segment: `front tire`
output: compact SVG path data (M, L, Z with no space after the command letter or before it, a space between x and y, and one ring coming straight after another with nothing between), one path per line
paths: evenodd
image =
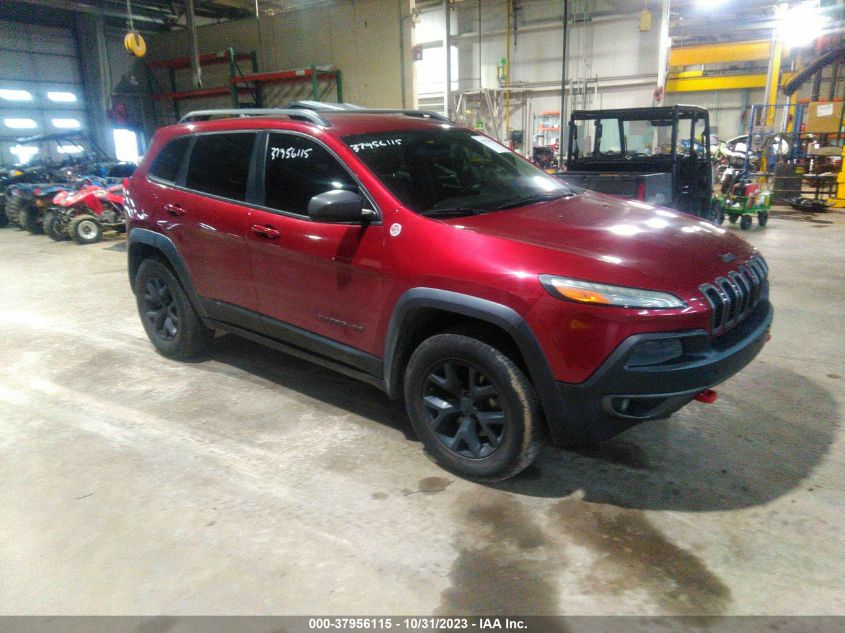
M720 225L724 223L725 218L725 214L724 209L720 201L715 199L710 201L710 208L708 220L716 224Z
M447 470L476 481L499 481L512 477L531 464L541 447L541 414L536 393L529 379L513 361L491 345L462 334L438 334L424 341L411 356L405 374L404 392L407 410L411 423L427 451Z
M213 331L204 325L194 309L180 283L168 266L156 259L145 259L141 264L135 279L134 289L138 308L142 323L148 337L158 352L167 357L177 360L188 360L206 351L213 337Z
M768 219L768 211L760 211L757 216L758 218L758 223L760 227L762 227L766 226Z
M95 216L89 214L85 214L74 217L70 222L68 226L68 234L77 244L84 245L99 242L102 236L102 228L99 222Z
M750 230L752 223L752 219L750 215L742 215L740 221L740 226L741 230Z

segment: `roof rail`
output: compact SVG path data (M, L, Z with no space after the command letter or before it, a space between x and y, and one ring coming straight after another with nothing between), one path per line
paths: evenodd
M419 110L387 109L353 109L347 104L342 104L342 107L330 107L320 108L315 105L313 109L299 104L306 102L295 102L286 108L264 108L222 109L200 110L189 112L180 119L178 123L184 123L195 120L204 120L215 116L224 117L279 116L286 116L292 119L305 120L324 127L331 127L330 123L320 112L334 112L346 114L400 114L411 117L431 119L452 123L445 115L436 112Z
M347 114L401 114L412 117L436 119L446 122L451 122L447 117L437 112L418 110L396 109L372 109L363 107L356 104L323 102L308 100L294 101L287 104L285 108L307 109L319 112L341 112Z
M286 116L292 119L308 121L324 127L330 127L330 122L316 111L302 108L298 109L254 108L244 108L242 109L221 109L199 110L190 112L180 118L179 123L186 123L195 120L206 120L214 116L236 118L244 118L254 116Z
M409 117L424 118L439 120L448 123L453 122L446 116L437 112L420 110L386 109L362 109L360 110L350 110L342 112L345 114L402 114Z

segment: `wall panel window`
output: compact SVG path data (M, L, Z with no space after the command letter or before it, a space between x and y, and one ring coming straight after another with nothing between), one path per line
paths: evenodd
M38 153L11 151L17 146L19 137L70 131L85 131L88 126L79 58L73 31L68 28L58 28L4 21L0 21L0 132L0 164L11 165L20 163L25 155L32 161L47 159L60 161L68 157L55 143L46 142L38 143ZM22 127L18 123L25 120L35 122ZM11 126L3 123L7 119L11 121Z

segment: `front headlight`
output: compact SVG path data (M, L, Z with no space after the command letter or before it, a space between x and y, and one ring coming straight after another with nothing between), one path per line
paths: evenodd
M670 293L594 283L550 275L540 275L539 280L548 292L557 298L581 303L632 308L667 309L687 307L683 301Z

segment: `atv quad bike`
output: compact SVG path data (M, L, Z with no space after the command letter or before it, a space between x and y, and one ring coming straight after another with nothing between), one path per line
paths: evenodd
M102 237L104 230L114 230L118 232L125 232L125 221L123 184L115 184L101 181L83 187L76 191L66 191L58 193L53 199L53 204L44 215L43 226L45 232L48 236L57 241L72 239L79 244L88 244L98 242Z
M37 183L32 185L15 187L19 205L17 211L17 224L23 229L35 234L41 234L43 230L43 219L45 212L49 207L52 200L58 193L66 191L73 186L69 183Z

